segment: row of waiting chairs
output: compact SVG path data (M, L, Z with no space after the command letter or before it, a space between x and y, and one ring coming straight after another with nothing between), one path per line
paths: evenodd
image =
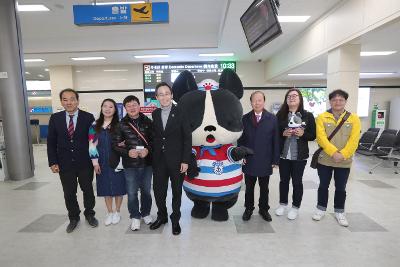
M366 132L362 134L357 151L357 153L366 156L372 156L380 160L379 162L372 166L372 167L369 171L370 174L372 174L374 169L382 165L385 161L389 161L393 163L393 167L395 174L398 174L398 164L400 160L400 131L392 129L387 129L383 131L379 137L378 137L380 129L378 128L369 128Z

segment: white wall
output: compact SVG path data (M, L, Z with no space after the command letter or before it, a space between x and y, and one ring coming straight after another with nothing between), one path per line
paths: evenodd
M364 118L361 118L362 126L362 131L366 131L370 127L371 123L371 114L374 104L378 104L379 109L387 110L388 114L386 117L386 127L390 126L389 125L389 121L388 119L390 115L390 102L392 98L396 97L400 97L400 88L371 88L370 94L371 92L369 107L369 116Z
M142 64L133 64L131 65L115 65L93 66L89 66L75 67L73 71L73 76L74 88L79 91L113 90L143 89L143 75ZM130 94L137 96L143 104L144 95L143 92L131 92L99 93L80 93L80 106L82 109L90 112L97 116L100 110L101 101L106 98L112 98L118 103L122 103L123 99ZM106 71L108 70L121 70L119 71Z

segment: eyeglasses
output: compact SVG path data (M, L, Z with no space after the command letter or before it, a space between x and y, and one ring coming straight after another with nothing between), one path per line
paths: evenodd
M342 98L334 98L329 101L334 102L338 102L343 103L341 102L346 102L346 99Z
M289 95L288 94L287 99L295 99L300 96L296 94L293 95Z
M171 96L171 93L168 93L164 94L157 94L158 98L159 97Z

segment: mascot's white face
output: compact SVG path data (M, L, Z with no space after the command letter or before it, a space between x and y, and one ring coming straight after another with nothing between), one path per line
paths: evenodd
M302 118L301 113L297 112L298 113L292 113L290 119L288 121L288 127L291 128L296 128L300 127L304 125L304 121L303 123L301 116Z
M218 101L218 97L212 95L218 91L218 83L211 79L207 79L198 84L199 90L204 91L206 93L204 105L204 110L202 122L200 126L195 129L192 133L192 145L197 146L215 146L217 145L234 143L238 139L239 139L242 133L242 130L238 131L232 131L232 129L228 129L223 127L218 123L216 110L215 108L218 104L218 109L222 107L229 109L231 105L229 99L226 99L226 102L222 101ZM235 115L236 114L226 114L220 115L220 121L233 120ZM230 94L230 92L225 92ZM217 100L217 102L213 102Z

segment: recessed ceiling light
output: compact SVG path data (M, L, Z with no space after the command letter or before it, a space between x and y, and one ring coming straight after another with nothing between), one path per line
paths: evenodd
M40 4L36 4L34 5L18 5L17 7L19 12L26 12L43 11L49 11L51 10L44 5Z
M201 57L227 57L234 56L234 53L203 53L198 55Z
M24 62L43 62L46 60L40 59L24 59Z
M25 74L30 75L32 73L28 72L25 72Z
M81 73L83 71L79 70L74 71L77 73Z
M391 75L396 74L396 72L361 72L360 75Z
M278 16L278 21L282 23L282 22L286 23L287 22L305 22L311 17L309 16Z
M43 78L44 76L45 75L39 74L38 77Z
M320 76L324 75L324 73L289 73L288 76Z
M168 55L135 55L134 57L139 59L144 58L166 58L170 56Z
M390 55L395 53L398 51L364 51L360 53L360 56L381 56Z
M106 72L126 72L130 70L127 69L106 69L102 71Z
M94 5L107 5L124 4L136 4L145 3L145 1L116 1L114 2L96 2L91 4Z
M103 57L75 57L70 59L73 59L71 60L78 61L84 61L99 60L104 60L107 58Z
M44 71L49 72L49 69L47 68L45 68Z

